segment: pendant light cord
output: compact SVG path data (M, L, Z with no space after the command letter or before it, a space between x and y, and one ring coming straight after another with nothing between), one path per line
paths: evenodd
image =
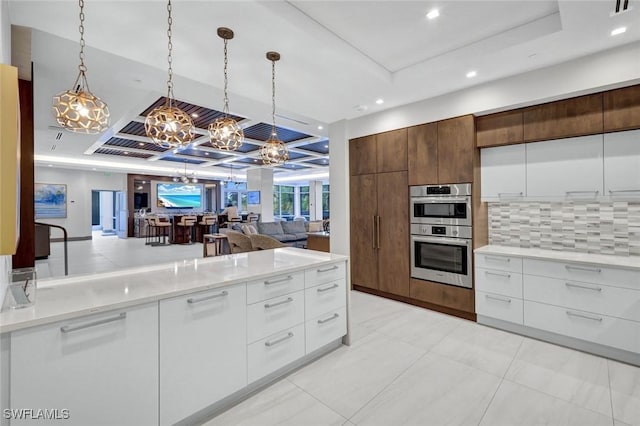
M167 8L168 14L168 21L167 19L168 27L167 33L168 39L168 54L167 58L168 62L168 69L167 92L167 103L170 108L172 106L173 96L173 84L172 77L173 79L172 56L172 50L173 46L172 41L172 7L171 0L168 0Z
M272 60L272 136L277 138L277 134L275 118L276 111L275 102L276 85L275 80L275 62L276 61Z
M85 30L84 25L85 16L84 11L84 0L79 0L79 18L80 22L79 26L80 40L80 46L79 57L80 63L78 67L79 73L73 86L77 92L84 91L90 92L86 78L85 74L87 70L85 63L85 56L84 49L85 45L84 34Z
M224 42L224 103L223 112L225 116L228 116L229 112L228 86L228 71L227 73L228 65L228 58L227 43L228 41L225 37Z

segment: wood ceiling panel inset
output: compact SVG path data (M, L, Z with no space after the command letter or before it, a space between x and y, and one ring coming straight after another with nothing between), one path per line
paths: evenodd
M192 159L187 159L179 157L169 156L161 158L161 161L168 161L175 162L192 164L197 165L203 163L207 161L203 161Z
M329 160L327 159L312 159L314 160L310 160L303 162L322 166L329 166Z
M159 146L153 143L148 143L135 141L127 139L112 137L108 141L104 143L104 146L117 146L121 147L142 149L150 151L159 152L165 152L167 149Z
M272 124L259 123L244 129L245 137L256 140L265 141L270 137L272 130ZM311 137L311 135L277 126L276 126L278 137L284 142L291 142Z
M328 140L325 140L301 146L297 147L304 150L312 151L317 153L328 154L329 152L329 142Z
M198 149L185 149L179 151L179 155L184 155L202 158L212 160L217 160L227 158L231 156L220 153L221 152L206 151Z
M223 116L223 112L212 109L203 107L179 100L174 100L173 104L191 116L193 121L194 126L203 129L207 129L208 125L216 119ZM153 109L163 105L166 101L166 97L161 97L141 113L141 116L147 116ZM245 119L244 117L231 114L228 116L239 122Z
M124 157L141 158L145 159L153 156L152 154L148 154L135 152L129 152L120 150L103 148L99 148L93 153L96 154L111 155L115 156Z
M146 136L145 128L143 123L141 123L134 121L132 121L120 130L120 133L124 133L139 136Z

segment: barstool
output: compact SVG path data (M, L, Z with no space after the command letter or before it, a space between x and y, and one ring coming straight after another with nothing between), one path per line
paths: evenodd
M193 244L192 241L192 236L193 228L195 224L197 221L197 217L195 216L182 216L180 220L176 225L184 227L183 233L188 232L188 237L188 242L183 244ZM189 227L188 231L187 230Z
M201 231L203 235L207 233L211 234L217 232L215 229L215 225L217 225L217 216L213 215L204 215L199 223L200 226L205 228Z
M156 243L154 245L158 246L161 245L169 245L167 239L171 225L170 221L165 217L157 217L153 219L155 231L157 239ZM160 236L162 236L162 242L160 242Z
M148 216L144 218L144 220L146 225L145 240L145 245L152 245L153 243L153 239L155 236L155 228L154 223L155 217Z

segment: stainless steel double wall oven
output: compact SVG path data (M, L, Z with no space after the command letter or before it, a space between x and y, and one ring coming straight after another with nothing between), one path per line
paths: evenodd
M453 184L449 185L410 186L411 242L411 276L415 278L469 288L472 288L472 225L471 184Z

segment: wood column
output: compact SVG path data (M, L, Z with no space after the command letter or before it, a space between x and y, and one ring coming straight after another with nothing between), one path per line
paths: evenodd
M20 137L21 149L20 168L21 172L20 181L20 237L16 253L12 260L13 268L31 267L35 266L35 237L34 190L34 127L33 104L33 85L30 81L19 79L20 122Z

